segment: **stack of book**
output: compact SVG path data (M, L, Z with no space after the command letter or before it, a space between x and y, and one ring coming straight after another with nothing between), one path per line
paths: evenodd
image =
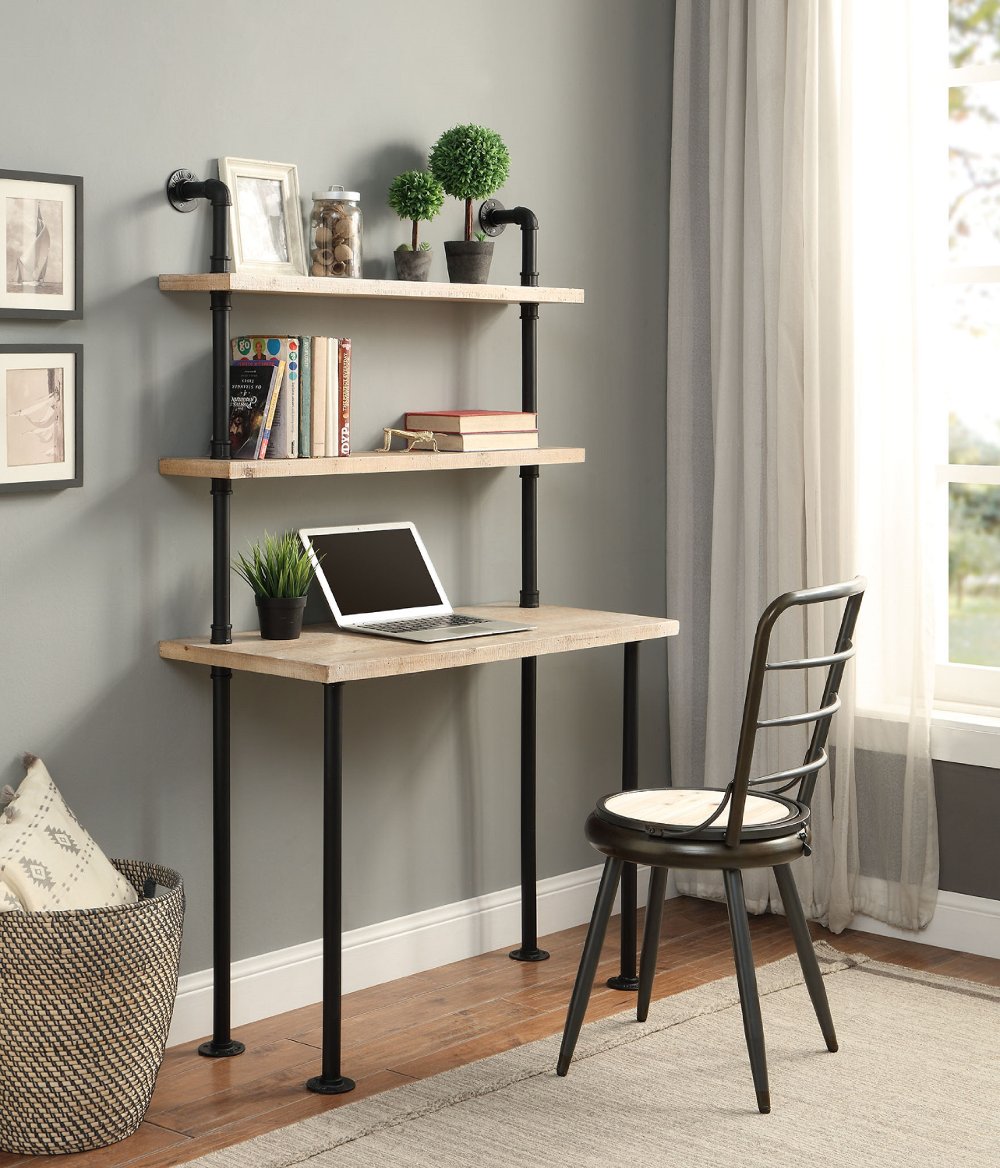
M262 458L337 457L350 455L351 338L295 336L240 336L232 340L231 401L231 445L233 458ZM252 373L255 367L259 370L269 367L277 371L263 398L259 402L249 388L266 380L263 372ZM249 433L258 423L252 443Z
M473 451L529 449L538 447L537 414L533 412L482 410L424 410L405 413L404 425L406 430L429 430L433 432L439 451Z

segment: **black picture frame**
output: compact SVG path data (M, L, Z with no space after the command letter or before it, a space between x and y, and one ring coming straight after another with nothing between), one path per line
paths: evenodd
M79 344L0 344L0 493L51 490L83 486L83 346Z
M62 320L83 318L83 178L77 176L6 170L0 170L0 254L3 260L0 277L0 318Z

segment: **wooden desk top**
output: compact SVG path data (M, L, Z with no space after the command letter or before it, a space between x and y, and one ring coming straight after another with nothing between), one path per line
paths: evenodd
M297 641L265 641L255 632L235 633L231 645L212 645L207 636L159 642L161 658L322 683L332 683L440 670L667 637L678 634L677 620L552 606L526 610L506 603L456 609L460 613L526 622L536 627L524 632L423 644L342 632L331 625L307 626Z

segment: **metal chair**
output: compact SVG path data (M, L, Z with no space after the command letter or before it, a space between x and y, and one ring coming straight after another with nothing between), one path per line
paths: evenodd
M743 887L742 869L772 867L809 992L828 1050L837 1051L837 1041L822 977L789 864L811 851L810 804L818 775L829 759L825 748L832 716L841 707L838 692L846 663L854 654L852 638L866 582L861 576L849 582L787 593L772 601L760 618L754 640L734 774L726 788L664 788L620 792L601 798L585 825L588 841L607 858L568 1012L557 1067L560 1077L567 1073L584 1018L610 914L625 862L651 866L639 975L637 1021L646 1021L651 996L668 868L721 869L723 873L742 1014L758 1108L763 1114L771 1111L762 1023ZM832 653L792 660L767 661L772 632L778 619L789 610L846 601ZM826 678L819 709L772 718L760 718L765 679L771 671L826 669ZM802 765L753 778L750 774L759 731L803 726L814 723Z

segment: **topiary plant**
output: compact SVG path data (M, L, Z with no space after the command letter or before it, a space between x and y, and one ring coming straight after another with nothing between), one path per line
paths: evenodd
M428 171L410 170L402 173L393 180L388 191L388 204L401 219L412 220L412 242L409 250L418 251L418 226L420 221L430 221L439 213L443 205L445 192L441 183ZM423 245L424 251L429 245ZM401 248L406 249L405 243Z
M485 127L470 124L457 126L444 132L430 152L429 165L431 172L441 183L445 192L450 196L465 200L465 241L471 241L473 236L472 200L486 199L504 185L509 175L510 155L499 133Z

